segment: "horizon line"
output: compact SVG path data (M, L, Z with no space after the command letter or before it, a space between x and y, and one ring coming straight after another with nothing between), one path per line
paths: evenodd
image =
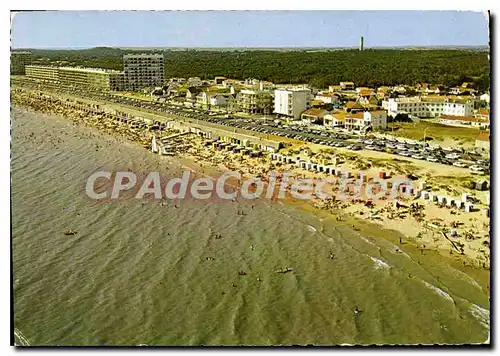
M358 49L358 46L308 46L230 46L224 47L226 46L110 46L104 45L100 46L96 46L54 47L11 47L11 50L25 50L29 49L36 50L81 50L101 48L124 49L205 49ZM478 45L468 44L462 45L398 45L394 46L386 45L364 47L364 50L377 49L406 48L447 48L445 47L454 48L490 48L489 44Z

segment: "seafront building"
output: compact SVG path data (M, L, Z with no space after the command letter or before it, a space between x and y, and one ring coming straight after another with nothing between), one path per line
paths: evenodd
M71 87L87 88L92 89L108 91L119 91L124 90L124 73L119 71L96 68L74 67L58 67L48 66L30 65L26 67L26 76L33 79L43 81L48 81L61 84L62 86Z
M444 125L451 126L471 127L476 128L480 128L484 129L489 128L490 124L489 118L480 117L466 116L444 115L439 116L439 123Z
M237 105L238 109L244 113L253 114L271 114L273 109L273 99L272 95L270 91L258 89L259 90L244 89L239 92L236 97Z
M363 131L370 128L374 131L383 130L387 129L387 111L378 109L374 110L350 112L342 111L336 111L328 113L323 116L323 125L327 128L343 128L354 131Z
M101 90L121 90L123 86L123 75L118 71L107 70L96 68L63 67L59 67L59 82L63 85L70 87L84 87ZM113 76L113 82L111 79ZM120 83L120 77L122 78Z
M379 130L383 130L387 128L387 112L384 110L375 110L371 111L359 112L354 113L350 113L345 116L345 123L344 125L346 129L356 131L361 131L369 127L370 127L375 131Z
M490 149L490 133L489 131L486 131L482 132L476 137L475 142L475 147L478 148L489 151Z
M25 73L25 66L30 65L32 60L32 53L30 52L11 52L10 61L11 59L10 66L10 74L13 75L24 75Z
M326 114L323 118L323 125L328 128L343 128L345 125L346 117L348 113L344 111L336 111L338 112L333 112Z
M294 120L299 120L302 113L310 108L311 102L311 90L303 88L297 88L293 89L278 89L274 91L274 113L290 118Z
M143 53L141 54L127 54L123 56L124 76L126 90L135 91L145 88L152 88L162 86L164 85L164 58L163 54L151 54Z
M312 108L305 111L301 114L301 122L307 125L316 124L322 124L324 120L324 116L328 114L329 112L325 110L316 108Z
M125 89L125 76L123 71L107 71L107 75L109 76L109 90L114 91L124 91Z
M470 116L473 114L474 104L472 97L461 97L435 96L421 97L418 96L414 97L391 98L381 104L388 112L390 116L395 116L398 114L406 114L421 117L437 117L441 115Z
M25 66L25 75L30 78L35 79L42 81L53 82L59 82L59 67L55 66L30 65L29 65Z

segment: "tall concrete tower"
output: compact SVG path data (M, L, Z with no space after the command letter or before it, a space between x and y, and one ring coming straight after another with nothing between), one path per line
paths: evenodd
M360 38L359 47L359 51L363 51L364 47L363 48L364 44L364 38L362 35Z

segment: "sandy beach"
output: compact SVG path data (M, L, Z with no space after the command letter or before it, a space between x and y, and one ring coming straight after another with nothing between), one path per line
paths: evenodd
M87 177L97 169L165 172L166 177L179 177L187 166L199 174L216 176L241 164L241 171L256 175L273 163L265 159L244 157L239 164L232 153L200 147L204 139L181 135L189 147L174 156L154 155L146 144L152 133L144 134L144 144L94 125L88 114L61 111L59 115L44 115L35 100L30 112L13 108L13 231L15 310L15 327L33 345L230 345L374 343L480 342L485 340L489 305L489 271L463 265L459 258L430 248L419 250L411 238L379 227L371 222L335 209L320 209L309 202L291 199L275 201L262 198L250 203L244 199L223 204L209 204L190 201L170 202L151 199L94 202L85 197L84 187ZM282 268L292 268L292 273L276 274ZM403 331L399 326L407 320L412 320ZM73 236L63 235L69 229L77 233ZM362 314L352 313L358 307Z
M462 169L426 162L422 165L410 159L404 160L387 159L385 155L376 152L364 153L354 153L341 149L324 148L319 145L309 145L299 144L287 148L280 153L290 156L294 155L314 163L327 163L334 160L343 171L352 172L353 177L348 181L354 185L357 172L362 171L368 177L376 177L380 171L385 171L391 177L404 177L409 174L420 177L413 185L423 184L437 194L451 193L458 197L465 192L475 198L477 209L473 212L466 212L457 208L442 207L429 201L401 194L397 198L400 207L396 208L393 199L369 199L363 194L358 198L354 198L354 189L349 188L345 201L335 199L323 200L314 196L311 202L315 208L327 211L340 220L351 218L367 221L386 229L400 232L419 248L437 250L441 253L461 260L463 264L488 269L490 265L489 232L489 217L484 213L484 209L489 207L489 192L476 192L461 186L459 182L475 178ZM187 135L175 138L171 143L171 147L176 147L176 156L184 160L185 167L190 167L200 174L219 175L225 171L238 171L245 177L255 177L268 180L270 172L289 173L292 181L299 178L312 178L318 180L326 178L327 174L299 168L295 165L272 161L269 155L254 158L204 145L206 140L195 135ZM70 117L74 123L96 127L104 132L121 135L129 140L146 148L150 148L152 138L155 133L146 129L131 129L129 125L125 125L107 120L103 120L102 116L61 106L54 102L49 105L40 101L40 94L16 91L12 93L12 104L27 106L39 111ZM336 197L339 193L339 187L335 184L326 184L324 191ZM166 129L158 134L158 139L180 132L176 130ZM285 202L297 200L292 196L287 194ZM230 180L231 185L239 183ZM457 172L445 172L451 169Z

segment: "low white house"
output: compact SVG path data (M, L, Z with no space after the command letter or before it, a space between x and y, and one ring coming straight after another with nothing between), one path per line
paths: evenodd
M194 87L189 87L186 92L186 100L190 102L196 102L197 100L197 95L202 91L200 88Z
M485 94L480 95L479 99L487 103L488 104L490 104L490 95L489 93L485 93Z
M332 104L339 101L340 100L340 96L338 94L329 92L327 93L318 93L315 97L314 99L317 100L321 101L323 103L328 104Z
M490 133L489 131L486 131L482 132L476 137L475 142L475 147L478 148L485 150L490 150Z
M347 113L343 111L339 112L331 113L326 114L323 118L323 124L325 127L332 128L340 128L345 126L346 115Z
M187 79L187 84L190 86L194 87L198 87L203 85L201 78L197 77L191 77Z
M384 110L377 110L373 111L357 112L353 114L346 114L345 125L347 129L359 131L371 126L372 130L381 130L386 129L387 125L387 112Z
M303 124L309 125L322 122L325 115L328 114L328 111L320 109L314 108L304 111L301 115L301 119Z
M227 105L228 101L226 97L226 96L219 94L211 94L209 98L209 102L212 107L223 107Z
M224 95L216 93L212 93L205 91L201 91L196 97L196 104L202 107L222 107L227 105L227 99Z
M490 124L489 120L481 117L465 116L441 115L439 118L439 123L449 126L459 126L479 128L489 128Z
M364 119L365 123L370 123L373 129L374 130L383 130L387 128L387 111L383 110L373 110L375 111L370 111L364 112Z
M355 89L355 85L354 82L340 82L341 91L342 90L353 90Z

